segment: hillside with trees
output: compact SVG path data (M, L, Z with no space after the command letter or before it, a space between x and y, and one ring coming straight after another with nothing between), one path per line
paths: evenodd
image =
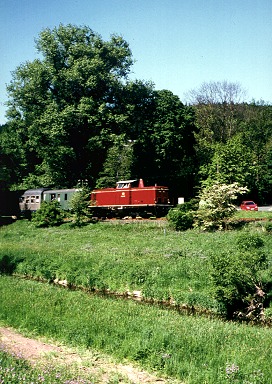
M195 196L200 188L216 182L229 183L237 182L242 186L248 186L250 196L260 203L271 203L272 165L272 106L263 102L245 103L244 91L239 84L225 81L205 83L198 89L189 92L186 106L169 90L156 90L154 84L144 80L132 81L129 77L133 63L133 57L128 43L120 36L114 35L106 42L87 26L61 25L51 30L42 30L35 42L39 57L32 62L25 62L14 70L11 81L7 88L8 96L7 123L0 127L0 180L11 190L39 187L74 187L79 180L87 180L90 188L114 186L118 178L143 178L147 184L157 183L169 186L174 197L183 196L187 199Z

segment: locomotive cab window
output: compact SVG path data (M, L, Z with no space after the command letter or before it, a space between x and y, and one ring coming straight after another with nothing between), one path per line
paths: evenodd
M116 187L117 189L128 188L135 187L136 185L134 184L138 181L136 180L124 180L126 181L121 181L117 182L117 187Z

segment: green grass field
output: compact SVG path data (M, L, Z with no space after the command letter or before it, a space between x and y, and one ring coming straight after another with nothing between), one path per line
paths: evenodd
M80 346L102 351L120 360L125 359L137 362L147 369L155 370L165 375L179 379L189 384L207 383L211 384L226 383L239 376L239 383L270 383L272 376L271 357L272 334L270 329L236 324L203 317L182 315L176 312L145 304L140 304L133 301L110 298L103 298L78 291L72 291L40 283L2 276L0 280L1 322L19 329L59 340L71 346ZM227 379L227 368L239 366L239 372L233 371Z
M235 217L242 218L261 219L263 219L272 220L272 211L250 211L240 210L236 212Z
M209 257L213 254L222 254L236 249L241 231L232 231L208 233L202 233L198 231L175 232L164 222L145 223L141 222L128 224L120 223L103 223L93 224L77 229L71 229L67 224L57 228L41 229L34 228L28 221L18 221L12 225L1 228L0 260L4 258L15 274L51 281L58 280L65 281L69 284L87 289L106 290L123 294L127 292L140 291L143 297L158 300L171 300L178 304L186 304L213 309L215 304L210 295L210 268ZM264 239L266 253L271 255L272 243L271 237L259 227L254 226L254 230L258 232Z
M157 301L162 300L217 311L217 306L211 294L210 267L209 259L212 255L235 251L240 234L258 233L264 242L264 250L271 261L272 240L270 233L266 231L262 223L252 223L239 231L205 233L197 231L175 232L163 221L149 223L143 222L124 223L120 222L92 224L72 230L67 223L57 228L37 229L25 220L0 228L0 250L1 270L13 274L13 278L3 275L0 279L0 318L2 323L38 335L42 335L62 341L68 345L100 350L121 360L126 359L139 363L144 367L178 379L188 384L199 383L272 383L272 372L270 367L272 334L270 329L222 321L215 318L184 314L155 305L145 304L113 297L102 297L88 293L94 289L122 293L138 291L143 297ZM82 291L65 289L51 285L25 280L22 276L50 282L57 280L65 281L72 287L84 288Z

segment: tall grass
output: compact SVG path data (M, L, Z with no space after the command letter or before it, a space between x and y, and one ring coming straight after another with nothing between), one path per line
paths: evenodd
M43 229L34 228L29 222L21 221L10 226L0 228L0 263L7 263L6 270L20 275L43 279L50 281L57 280L65 280L68 284L89 289L107 290L121 293L139 291L144 297L159 300L166 300L180 304L187 304L211 309L216 307L210 293L210 266L209 259L212 254L219 254L223 252L235 250L239 233L235 231L208 233L203 233L192 230L178 233L169 229L166 223L154 224L138 223L130 224L114 224L100 223L72 230L66 225L57 228ZM258 228L265 241L266 253L271 255L272 243L271 237Z
M272 384L271 350L272 334L270 329L247 326L200 317L181 315L173 311L168 311L155 306L149 306L134 302L88 295L80 291L71 291L45 284L2 276L0 280L0 322L24 331L50 337L68 344L102 351L110 354L121 360L126 359L136 362L145 367L171 377L180 379L187 384L197 384L201 383L218 384L231 382Z

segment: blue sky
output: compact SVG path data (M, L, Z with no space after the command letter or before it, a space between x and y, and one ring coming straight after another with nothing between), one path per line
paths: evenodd
M262 100L272 103L272 0L266 0L61 0L0 0L0 36L1 58L0 81L0 124L5 122L6 85L11 81L11 73L20 64L38 57L36 52L34 40L45 27L53 28L61 24L87 25L107 41L113 33L120 35L129 43L133 56L136 61L132 68L131 79L151 80L155 85L155 89L169 89L183 101L187 101L184 96L188 90L198 88L203 82L222 81L239 82L247 91L247 100Z

